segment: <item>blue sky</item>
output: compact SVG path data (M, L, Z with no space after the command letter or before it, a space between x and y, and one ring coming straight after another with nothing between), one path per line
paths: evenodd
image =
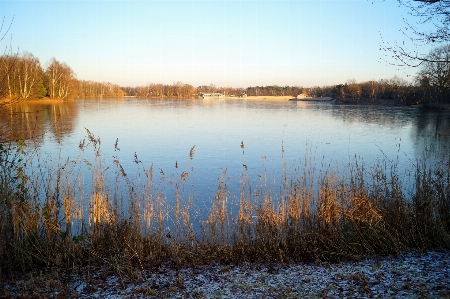
M379 61L383 54L379 49L382 39L392 42L406 39L399 30L405 27L403 20L407 13L395 0L375 1L358 0L270 1L148 1L15 1L1 0L0 13L7 22L14 18L9 37L2 42L2 47L11 42L14 49L30 52L40 59L42 66L53 57L68 64L77 75L77 79L110 82L124 86L137 86L153 83L171 84L178 81L194 85L210 85L239 87L273 85L323 86L342 83L353 78L359 82L375 79L390 78L397 75L409 81L416 70L400 69Z

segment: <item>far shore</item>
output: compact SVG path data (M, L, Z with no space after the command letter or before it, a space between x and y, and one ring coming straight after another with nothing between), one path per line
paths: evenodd
M73 99L65 99L53 98L43 97L45 98L35 99L11 99L7 98L3 99L0 99L0 105L4 104L6 105L10 104L29 103L49 104L71 101Z
M334 103L342 105L369 105L392 106L405 106L405 102L404 103L397 99L398 100L374 99L363 98L356 101L346 100L336 100ZM0 99L0 105L7 105L12 104L27 103L52 104L72 101L75 99L65 99L51 98L45 97L38 99L10 99L8 98ZM256 96L236 97L227 96L220 99L229 100L237 100L258 101L262 101L285 102L295 98L295 97L287 95L289 96ZM450 103L443 103L436 109L450 110ZM150 97L149 99L170 99L173 97ZM407 106L416 107L420 107L420 105L406 105ZM127 97L116 98L119 100L127 99ZM210 100L218 99L220 98L210 98ZM194 97L190 99L197 98L198 100L198 97ZM140 97L135 99L141 99Z
M248 96L244 97L226 97L226 99L235 99L246 100L263 101L267 100L268 101L287 101L290 99L295 98L292 96Z

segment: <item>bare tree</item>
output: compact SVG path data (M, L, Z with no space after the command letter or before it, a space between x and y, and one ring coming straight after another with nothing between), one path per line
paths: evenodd
M27 99L31 97L39 97L39 83L41 82L42 74L42 69L38 58L34 57L31 53L25 52L23 56L18 61L16 69L17 69L17 76L14 78L17 82L18 93L21 99Z
M409 17L404 18L406 26L403 31L406 39L413 42L414 46L411 50L402 42L396 41L392 43L388 41L382 40L381 46L380 50L384 50L385 54L383 60L391 64L401 66L419 67L424 62L438 62L425 53L421 53L420 48L425 45L447 43L450 39L450 0L397 0L400 5L408 8L408 13ZM449 63L450 61L444 61Z
M45 80L48 93L51 98L68 99L74 96L77 88L77 80L75 79L75 75L71 68L67 64L59 62L54 58L52 58L49 63L47 68L45 72Z
M9 45L6 45L0 58L0 100L6 97L10 97L11 93L9 88L10 86L10 75L11 71L15 64L17 59L17 54L13 54L12 46L10 41ZM0 45L4 41L8 34L14 21L14 16L8 26L5 22L5 17L3 17L0 27ZM0 107L2 105L0 102Z
M14 78L14 68L18 59L16 54L15 56L9 55L4 55L0 57L0 75L1 79L0 84L0 98L9 98L9 99L13 98L14 86L13 88L14 81L13 76Z
M182 89L184 84L180 81L177 82L173 84L173 89L176 96L177 97L181 97L182 93Z
M426 58L429 60L423 62L420 70L417 76L416 80L423 89L429 86L436 88L438 92L438 96L435 98L435 102L442 103L445 91L450 87L450 63L447 61L450 61L450 45L445 45L433 49Z
M361 87L357 82L355 79L348 79L347 82L348 89L352 98L354 101L358 101L359 98L361 93Z

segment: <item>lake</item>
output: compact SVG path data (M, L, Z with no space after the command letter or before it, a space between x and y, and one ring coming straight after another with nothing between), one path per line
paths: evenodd
M242 179L248 179L252 186L264 184L271 190L278 190L283 177L300 176L303 168L315 169L311 178L334 168L338 174L356 162L368 165L368 171L374 165L395 166L400 174L407 176L416 160L424 158L432 162L442 159L449 159L450 139L450 111L437 112L405 107L341 105L327 103L264 101L237 99L91 99L56 103L23 103L1 113L2 138L13 140L18 138L27 139L30 148L34 139L40 155L31 165L36 168L44 158L58 167L68 160L94 162L94 149L79 150L82 140L88 143L87 130L100 139L102 168L115 173L119 164L127 175L122 184L137 186L145 171L152 171L157 179L165 180L159 188L165 189L170 203L176 185L196 201L208 204L216 195L219 182L225 182L233 197L238 197ZM80 171L72 171L71 175L83 177L78 183L86 196L92 191L92 176L87 163L81 163ZM117 175L111 174L105 178L107 185L113 186L117 180ZM128 196L124 190L122 196Z

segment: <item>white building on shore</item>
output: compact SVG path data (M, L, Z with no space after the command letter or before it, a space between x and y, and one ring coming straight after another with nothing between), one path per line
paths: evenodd
M218 93L201 93L200 96L201 96L205 99L206 98L224 98L225 96L224 94Z

